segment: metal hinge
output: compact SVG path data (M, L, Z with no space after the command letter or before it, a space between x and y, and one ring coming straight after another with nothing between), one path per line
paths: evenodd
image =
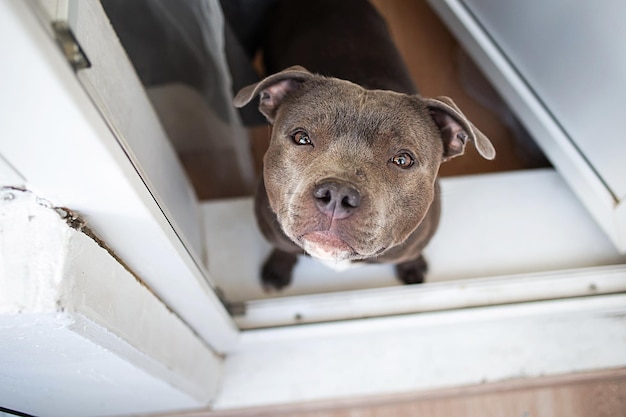
M90 67L91 65L90 61L78 42L74 34L66 21L54 21L52 24L56 39L63 52L71 66L76 71Z

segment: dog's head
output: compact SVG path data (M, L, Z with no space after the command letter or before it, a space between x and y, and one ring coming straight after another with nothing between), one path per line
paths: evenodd
M391 248L402 244L421 223L435 197L435 183L440 163L462 154L467 141L473 142L481 155L488 159L494 158L495 152L489 140L470 123L449 98L430 99L381 90L367 90L351 82L312 74L301 67L292 67L241 90L234 99L236 107L242 107L258 95L260 99L259 109L273 126L271 141L264 159L264 181L270 204L284 233L312 256L336 262L376 257Z

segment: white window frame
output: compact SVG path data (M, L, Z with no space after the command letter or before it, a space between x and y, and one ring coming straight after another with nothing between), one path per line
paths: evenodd
M558 121L519 72L513 65L492 37L476 18L463 0L429 0L429 3L442 19L455 37L486 75L508 105L530 133L589 212L622 253L626 253L626 200L604 182L591 162L568 135ZM615 96L610 99L621 102L620 96Z
M6 119L5 127L7 134L2 142L1 154L22 180L17 183L3 184L26 188L57 206L67 207L81 214L92 229L167 305L174 306L177 314L218 351L225 351L237 341L237 329L212 287L209 276L202 264L200 251L180 226L180 219L189 218L198 224L200 220L192 190L152 109L126 56L95 56L90 59L114 58L119 68L111 83L122 82L124 89L116 91L127 95L125 103L135 105L134 112L139 115L131 120L134 126L109 125L80 82L41 20L35 19L35 13L40 11L37 2L17 2L4 4L6 16L17 22L11 45L17 51L7 68L13 74L3 79L3 108L15 110L15 117ZM157 159L137 161L136 148L130 148L126 138L131 129L137 142L137 134L148 134ZM99 2L80 3L79 13L99 11ZM159 175L148 180L144 170L156 165ZM36 116L37 122L26 122ZM219 318L209 322L206 317ZM120 99L117 94L110 99Z

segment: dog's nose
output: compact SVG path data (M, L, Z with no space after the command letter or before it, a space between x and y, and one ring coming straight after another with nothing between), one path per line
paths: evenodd
M330 217L337 219L347 218L354 213L361 203L361 196L358 190L348 185L333 181L329 181L318 184L314 189L313 194L316 205L320 212Z

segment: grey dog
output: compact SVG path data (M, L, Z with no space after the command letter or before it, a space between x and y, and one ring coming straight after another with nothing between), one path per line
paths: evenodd
M301 2L279 1L274 12L265 48L265 66L274 74L239 91L233 102L240 108L259 96L259 110L273 127L270 144L264 158L263 175L256 194L255 211L261 231L274 248L261 273L265 289L281 289L290 283L298 254L304 253L335 266L358 262L395 264L398 278L405 283L422 283L427 267L421 252L436 231L440 216L438 173L441 163L463 154L466 143L470 140L485 159L494 159L495 151L489 140L470 122L448 97L426 98L418 95L384 22L373 6L366 0L322 0Z

